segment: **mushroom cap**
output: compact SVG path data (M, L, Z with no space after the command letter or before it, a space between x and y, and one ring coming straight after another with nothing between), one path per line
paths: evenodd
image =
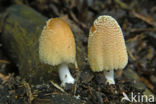
M59 64L66 63L66 64L70 63L74 63L75 61L76 51L75 46L75 42L73 34L70 28L66 23L65 21L59 18L52 18L47 21L46 25L42 31L39 41L39 56L41 61L43 62L54 66Z
M122 31L119 25L115 19L110 16L105 15L103 16L99 16L94 22L90 30L88 42L88 60L91 67L92 71L97 72L105 70L107 71L117 69L123 69L126 65L128 61L127 50L126 51L125 41L123 36Z

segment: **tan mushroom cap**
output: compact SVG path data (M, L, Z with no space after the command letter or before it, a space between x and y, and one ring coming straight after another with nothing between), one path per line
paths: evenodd
M116 20L110 16L99 16L94 22L90 30L88 42L88 60L91 67L92 71L97 72L105 70L123 69L126 65L128 60L127 52L124 39L121 28L120 27Z
M76 52L75 47L75 41L72 32L70 28L66 23L65 21L59 18L53 18L48 20L46 25L43 30L39 40L39 56L41 61L43 61L43 62L54 66L62 63L66 63L66 64L70 63L74 63L75 61L75 56Z

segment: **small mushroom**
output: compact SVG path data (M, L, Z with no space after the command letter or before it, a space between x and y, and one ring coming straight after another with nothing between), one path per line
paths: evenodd
M93 72L97 72L104 71L104 74L108 83L111 84L115 84L114 77L114 70L121 69L122 69L127 65L128 59L127 52L125 44L125 42L122 31L119 25L115 19L110 16L105 15L103 16L99 16L94 22L90 30L88 42L88 60L91 68Z
M76 55L75 42L73 34L70 28L66 23L65 21L59 18L53 18L48 20L46 25L42 31L39 41L39 57L42 62L53 66L58 65L59 65L59 75L60 79L62 82L61 86L65 86L65 83L69 83L73 84L74 83L74 79L71 74L69 70L68 65L70 63L75 63L76 59Z

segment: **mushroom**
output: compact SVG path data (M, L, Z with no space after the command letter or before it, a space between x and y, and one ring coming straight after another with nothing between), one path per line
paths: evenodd
M114 70L121 69L122 69L127 65L128 59L127 52L125 44L125 42L122 31L119 25L116 20L113 17L105 15L103 16L99 16L94 22L90 30L88 42L88 60L91 68L93 72L97 72L104 71L104 74L108 83L111 84L115 84L114 77Z
M76 55L75 42L73 34L70 28L66 23L65 21L59 18L52 18L47 21L46 25L42 31L39 41L39 57L42 62L53 66L58 65L59 65L59 72L58 70L60 80L62 81L62 86L65 86L65 83L69 83L73 84L74 83L74 79L71 74L69 70L68 65L70 63L75 63L76 59Z

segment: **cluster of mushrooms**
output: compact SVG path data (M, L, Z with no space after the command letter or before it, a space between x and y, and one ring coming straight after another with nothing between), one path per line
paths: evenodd
M103 16L99 16L94 22L90 30L88 41L88 61L93 72L98 72L103 71L106 79L109 84L115 84L114 77L114 70L121 69L122 69L127 65L128 59L127 52L124 39L121 28L117 22L114 18L110 16L105 15ZM70 72L68 66L69 63L73 63L73 65L76 61L76 53L75 42L73 34L70 28L65 21L59 18L52 18L47 21L47 23L42 32L39 41L39 54L40 60L44 63L55 66L55 65L59 65L59 71L58 69L60 79L62 83L61 85L63 86L67 83L74 84L75 81Z

